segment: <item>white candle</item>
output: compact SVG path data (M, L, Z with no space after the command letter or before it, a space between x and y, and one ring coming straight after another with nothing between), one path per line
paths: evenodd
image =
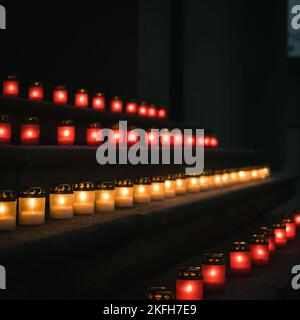
M182 195L186 194L186 179L184 178L178 178L176 181L176 194L178 195Z
M74 195L70 185L60 185L62 186L57 186L51 191L50 198L50 218L53 219L59 220L68 219L72 219L73 217L74 212L73 207ZM67 187L67 192L66 190Z
M191 193L196 193L200 191L200 185L199 176L195 175L196 176L188 176L187 179L187 191Z
M74 214L77 215L93 215L95 210L95 191L74 191L74 201L73 205L74 209Z
M14 231L16 228L16 218L11 216L0 216L0 231Z
M96 198L95 202L96 206L96 212L110 212L115 210L115 191L113 186L111 186L111 189L103 190L96 190Z
M45 196L37 197L29 197L31 196L24 197L20 196L19 201L19 225L43 225L45 222L45 207L46 201ZM37 188L33 188L25 191L27 195L31 193L37 195L40 191L43 195L45 193L41 188L37 189Z
M24 211L20 212L19 219L19 224L22 225L43 225L45 222L45 212L43 211L37 211L33 210L31 211Z
M163 182L153 182L151 188L151 199L154 201L161 201L165 199L165 183Z
M167 179L165 182L165 197L168 198L172 198L176 196L176 181L174 179L170 180L172 179Z
M16 208L17 204L15 196L13 192L14 191L0 191L0 232L3 231L5 232L10 231L14 231L16 228Z
M151 201L151 180L147 178L143 178L136 181L134 187L134 202L143 204L144 203L150 203Z
M121 208L129 208L133 207L133 200L134 202L133 195L133 187L117 187L116 190L116 197L115 199L116 207Z

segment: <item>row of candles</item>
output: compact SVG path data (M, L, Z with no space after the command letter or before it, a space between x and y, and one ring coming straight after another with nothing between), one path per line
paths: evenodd
M100 183L83 182L72 185L66 184L57 185L52 187L49 194L49 205L50 219L59 220L66 220L71 219L76 215L92 215L96 213L107 212L111 212L118 208L131 208L136 204L148 204L152 201L160 201L189 193L195 193L215 188L219 188L235 184L248 182L250 181L267 179L270 175L270 169L267 167L257 167L255 168L247 168L239 170L231 170L220 172L211 171L200 175L187 176L183 174L170 175L166 177L142 178L133 181L128 179L115 181L115 183L108 182ZM13 191L8 190L4 191L0 191L0 231L15 231L17 222L17 211L18 213L18 225L42 225L45 223L46 211L46 193L44 188L40 187L29 187L21 190L17 198Z
M168 130L163 130L162 134L160 135L153 133L149 128L146 139L147 139L146 143L155 145L156 143L167 144L175 146L180 146L184 143L191 146L202 145L209 148L218 148L218 138L215 136L208 136L196 139L196 136L191 136L185 137L181 134L176 134L176 136L172 136ZM20 129L20 141L21 145L32 146L38 145L40 142L40 122L38 118L34 117L29 117L22 121ZM75 144L76 140L76 124L71 120L64 120L57 127L57 144L63 146L71 146ZM0 115L0 144L4 145L11 144L12 132L12 124L8 115ZM101 129L101 124L97 122L92 122L86 130L86 144L90 146L97 146L101 144L98 133ZM138 134L134 130L133 126L127 134L127 143L132 144L137 143L139 140ZM112 137L115 142L123 141L122 132L119 128L118 124L112 126L114 136Z
M252 271L253 267L265 267L269 265L271 256L275 254L277 250L286 247L288 243L296 238L297 232L297 228L300 228L300 211L296 209L293 214L284 216L280 222L274 224L270 227L261 227L256 234L252 236L250 242L234 242L228 256L229 260L229 268L232 276L241 277L250 276ZM147 292L147 299L152 300L187 300L195 301L199 300L203 300L206 293L223 293L226 289L226 272L227 268L226 261L226 255L223 253L205 254L201 266L184 268L179 271L176 281L176 298L174 293L166 287L151 287Z
M115 97L110 103L110 111L117 113L121 113L125 110L127 114L159 119L165 120L168 117L166 109L162 107L158 108L153 104L148 105L144 102L138 104L135 100L130 101L125 104L120 97ZM91 105L93 109L100 111L106 111L106 99L104 93L97 93L90 99L88 91L84 89L80 89L75 94L74 105L79 108L87 108ZM4 96L13 97L19 97L19 82L16 76L10 74L3 82L3 90L2 92ZM28 99L34 101L44 101L44 88L40 82L33 82L28 89ZM53 103L63 105L68 104L69 98L69 93L66 86L59 86L54 88L53 93Z

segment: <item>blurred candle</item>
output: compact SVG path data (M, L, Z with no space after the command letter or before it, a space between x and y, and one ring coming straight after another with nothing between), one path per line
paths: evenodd
M223 179L222 172L218 171L215 171L215 174L213 180L213 184L215 188L219 188L223 186Z
M137 179L134 184L134 202L137 203L150 203L151 201L151 179L149 178L139 178L141 179Z
M96 93L93 98L92 103L93 109L101 111L104 111L106 107L106 101L105 97L103 93Z
M269 250L269 244L266 237L264 235L260 234L261 235L253 235L251 238L251 246L250 244L251 250L251 257L253 266L259 267L266 266L269 264L270 255Z
M157 113L158 114L158 118L165 120L167 117L167 112L165 108L160 108Z
M148 112L148 116L151 118L156 118L157 116L157 110L155 106L156 105L151 104L153 105L150 105Z
M111 212L115 210L115 187L113 183L109 182L103 182L105 183L101 183L97 184L96 189L96 197L95 202L96 212Z
M156 287L151 287L147 290L146 297L147 300L158 301L169 301L174 300L174 293L166 287L162 286Z
M74 201L73 205L74 209L74 214L77 215L93 215L95 210L95 187L94 183L90 182L84 182L80 183L75 183L73 187L74 195Z
M196 193L200 191L200 175L187 175L186 177L187 187L187 191L191 193Z
M16 197L13 191L9 190L3 190L1 191L0 192L0 232L5 232L14 231L16 228L16 216L17 204Z
M49 199L50 197L50 217L51 219L60 220L65 220L72 219L74 211L73 208L74 195L73 190L71 185L65 184L59 184L61 185L56 185L51 188L50 194Z
M23 188L19 195L19 225L43 225L45 222L45 215L46 197L45 190L40 187L31 187L27 188Z
M136 128L132 126L129 130L127 134L127 143L130 145L132 145L138 142L139 141L139 137L137 132L135 130Z
M263 228L260 228L260 233L264 235L267 239L269 244L269 251L271 255L275 254L276 250L276 246L275 242L274 231L272 228L265 227L261 227Z
M300 228L300 211L299 210L295 210L294 217L296 224L297 228Z
M11 143L11 125L9 117L6 115L0 115L0 144L2 145L6 145Z
M203 279L202 274L201 267L188 267L190 268L181 269L178 274L176 282L176 300L181 301L198 301L203 300Z
M206 292L223 292L226 287L226 275L225 254L206 254L203 261L202 268L204 288Z
M136 114L137 112L137 103L133 100L129 102L126 105L126 113L131 114Z
M250 247L248 243L246 242L234 242L232 246L232 248L230 252L230 267L231 273L235 275L242 276L248 275L251 273L252 267L251 260Z
M81 89L77 91L75 95L75 106L81 108L88 108L89 104L89 96L87 90L83 89Z
M20 137L22 146L23 145L30 146L38 145L39 144L40 130L39 119L34 117L30 117L30 118L25 119L22 121L21 128L21 137Z
M111 111L117 113L119 113L123 111L123 103L120 97L115 97L111 102Z
M219 144L218 138L216 136L212 136L214 137L211 137L210 142L212 148L218 148Z
M86 131L86 137L87 145L92 146L99 146L101 143L99 135L101 128L101 124L96 122L90 124Z
M200 176L199 180L200 184L200 190L203 190L204 191L209 189L209 180L208 176L206 172L205 172Z
M276 247L281 248L286 246L287 244L287 238L286 229L286 225L282 223L276 223L278 224L273 224L273 227L275 239L275 243Z
M9 75L3 82L3 95L6 96L18 97L19 95L19 83L17 77L14 75Z
M116 195L115 199L116 203L116 207L121 208L129 208L133 207L134 199L133 193L134 193L133 183L132 181L128 179L123 179L125 180L116 180L115 184L116 190Z
M148 129L147 136L147 143L148 145L157 146L159 145L159 134L158 134L154 132L153 133L151 128L149 131Z
M187 191L186 188L186 175L181 173L176 175L176 195L185 195Z
M70 146L74 145L75 141L75 137L76 131L75 126L73 121L69 120L64 120L66 121L62 121L60 125L57 128L57 141L58 145L63 146Z
M283 218L283 222L286 226L286 233L287 239L288 241L293 240L296 238L296 234L297 230L296 223L293 217L292 217L287 216Z
M148 114L148 107L146 103L144 102L143 102L139 105L138 110L138 115L141 116L147 116Z
M175 175L169 175L165 177L165 197L168 198L172 198L176 196L176 179Z
M158 201L164 200L165 198L165 181L164 177L154 177L153 179L152 177L151 194L151 200Z
M29 100L40 101L42 101L44 98L44 90L42 84L39 82L34 82L29 86L29 90L28 94Z
M68 92L66 87L64 86L58 86L54 88L53 95L53 102L57 104L67 104L68 100Z

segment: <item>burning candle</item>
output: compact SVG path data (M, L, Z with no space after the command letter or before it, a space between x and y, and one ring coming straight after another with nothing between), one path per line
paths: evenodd
M39 119L34 117L29 117L31 118L24 119L21 125L21 137L20 137L22 146L23 145L30 146L38 145L39 143L40 130Z
M223 182L223 176L221 172L219 171L215 171L215 173L213 179L213 186L216 188L220 188L222 187L224 183Z
M263 167L260 171L260 174L259 174L261 178L262 179L264 180L269 178L271 174L271 170L269 166L267 166Z
M137 103L133 100L129 102L126 105L126 112L129 114L136 114L137 112L137 107L138 109Z
M166 287L162 286L158 287L150 287L146 294L146 298L147 300L158 301L169 301L174 300L174 293Z
M97 184L96 189L96 199L95 197L96 212L111 212L115 210L115 187L113 183L109 182L103 182L105 183L101 183Z
M251 258L250 247L248 243L246 242L234 242L230 253L230 267L231 273L235 275L242 276L248 275L250 274L252 269Z
M147 133L147 144L153 146L157 146L158 148L159 144L159 134L158 134L154 132L152 132L152 129L149 129Z
M186 188L186 175L181 173L176 175L176 195L185 195L187 191Z
M200 175L187 175L187 180L186 178L187 184L187 191L191 193L196 193L200 191Z
M19 95L19 83L17 77L14 75L9 75L3 82L3 95L6 96L18 97Z
M2 190L4 191L0 191L0 232L4 232L13 231L16 229L16 212L17 204L16 197L13 191L9 190Z
M148 116L151 118L156 118L157 116L157 110L155 106L156 105L151 104L153 105L150 105L148 112Z
M212 136L210 140L211 147L214 148L218 148L219 144L218 138L216 136Z
M11 143L11 125L9 117L6 115L0 115L0 144L2 145L6 145Z
M123 111L123 103L121 99L122 98L116 97L111 101L111 111L117 113L119 113Z
M96 122L90 124L86 131L86 137L87 145L92 146L99 146L101 143L99 135L101 128L101 124Z
M236 184L238 181L238 174L236 169L232 169L230 173L230 180L231 184Z
M133 203L134 199L133 194L134 192L133 183L130 179L126 179L124 180L118 180L115 182L116 190L116 197L115 199L116 203L116 207L121 208L129 208L133 207Z
M274 230L271 228L264 227L260 228L260 233L264 235L267 239L269 244L269 249L270 255L271 255L275 254L276 248L274 233Z
M136 129L136 127L132 126L129 129L129 130L127 134L127 143L130 145L132 145L138 142L139 141L139 137L137 132L135 131Z
M94 97L93 98L92 103L93 109L101 111L104 111L106 107L106 101L105 97L103 93L96 93Z
M278 224L273 224L273 227L275 239L275 243L276 247L281 248L285 247L287 245L287 241L286 226L284 223L276 223Z
M137 179L134 184L134 202L137 203L150 203L151 201L151 179L149 178L139 178L141 179Z
M50 217L51 219L60 220L65 220L72 219L73 217L74 212L73 207L74 195L73 190L71 185L66 184L62 184L60 185L56 185L51 188L50 195Z
M209 173L205 172L200 176L199 180L200 179L199 181L200 185L200 190L203 190L204 191L209 189L209 181L208 174Z
M176 179L175 175L169 175L165 177L165 197L168 198L172 198L176 196Z
M238 174L238 180L240 183L244 183L247 182L248 178L247 171L244 169L243 169L239 171Z
M297 230L296 223L293 217L291 217L287 216L283 218L283 222L286 226L286 232L287 240L294 240L296 238L296 234Z
M295 210L294 217L296 224L297 228L300 228L300 211L299 210Z
M35 82L31 84L29 88L29 92L28 94L29 100L40 101L42 101L44 98L44 90L42 84L39 82Z
M144 117L148 115L148 107L146 103L144 102L143 102L139 105L138 110L138 115L140 116L144 116Z
M73 205L74 209L74 214L77 215L93 215L95 210L95 187L94 183L90 182L84 182L80 183L75 183L73 187L74 195L74 201Z
M202 266L203 279L204 289L208 292L224 292L226 285L226 275L225 254L205 254Z
M89 96L87 90L83 89L81 89L77 91L75 95L75 106L81 108L88 108L89 102Z
M75 133L76 131L75 126L73 121L69 120L63 120L57 128L57 141L58 145L63 146L70 146L74 145L75 141Z
M203 280L201 267L189 267L179 271L176 282L176 300L181 301L196 301L203 300Z
M253 266L259 267L266 266L269 264L270 255L269 250L269 244L266 237L264 235L260 234L261 235L253 235L251 238L251 246L250 244L251 252L251 257Z
M27 188L23 188L20 192L19 197L19 225L43 225L45 222L45 215L46 197L45 190L40 187L31 187Z
M167 117L167 112L165 108L160 108L157 113L158 114L158 118L163 119L161 120L165 120Z
M53 95L53 102L57 104L67 104L68 100L68 92L66 87L64 86L58 86L54 88Z
M159 176L161 177L156 177L152 178L151 193L151 200L156 201L160 201L165 199L165 181L164 177Z

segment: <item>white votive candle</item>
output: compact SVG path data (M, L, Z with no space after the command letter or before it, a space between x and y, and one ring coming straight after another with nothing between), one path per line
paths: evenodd
M58 186L53 186L50 193L50 217L51 219L62 220L67 219L65 220L71 219L73 218L73 214L74 212L73 208L74 194L71 185L56 185Z
M13 231L16 229L16 206L17 204L15 195L12 191L9 190L5 191L0 191L0 232L4 232Z
M105 182L107 183L102 183L97 185L96 189L95 200L95 206L96 212L110 212L115 210L115 189L114 184L113 184L109 182Z
M73 205L74 211L74 215L93 215L95 212L95 186L93 183L89 182L85 182L81 183L78 183L74 184L73 188L74 194L74 200Z

